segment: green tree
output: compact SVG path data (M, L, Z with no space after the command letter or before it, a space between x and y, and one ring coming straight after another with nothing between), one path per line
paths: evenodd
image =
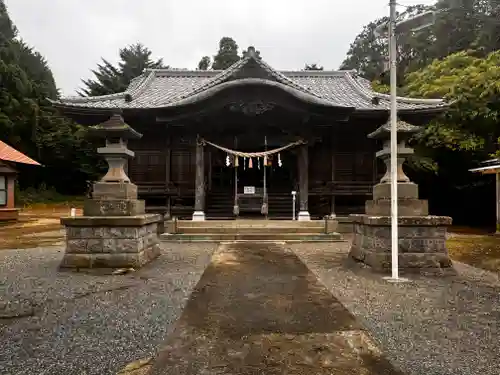
M388 40L387 36L383 36L377 37L374 32L377 27L388 22L388 17L382 17L364 26L360 34L358 34L348 50L346 58L341 65L340 69L352 70L356 70L364 77L370 80L379 80L384 84L388 83L388 75L385 74L388 58ZM402 34L397 36L398 56L398 82L402 85L405 74L424 66L432 61L434 57L430 56L426 53L432 37L431 31L427 30L423 30L417 33ZM403 20L429 10L431 8L421 5L406 7L404 12L398 14L398 20Z
M241 59L238 53L238 46L236 42L232 38L228 37L223 37L219 42L219 49L217 53L213 58L212 69L215 70L224 70L228 68L239 60Z
M19 51L16 47L16 42L17 30L11 21L3 0L0 0L0 133L3 139L15 145L19 143L23 136L31 137L31 132L26 131L31 128L36 111L36 102L32 100L34 87L25 71L21 68L18 57Z
M442 60L436 60L428 66L407 76L406 92L409 96L431 98L444 98L453 104L446 115L429 124L419 138L420 142L431 148L446 148L456 151L479 151L486 154L497 152L500 133L500 72L500 50L489 54L484 58L479 57L463 52L453 54Z
M198 64L198 70L208 70L210 66L211 60L209 56L203 56L200 60Z
M13 42L13 47L17 49L18 57L18 62L20 66L28 75L31 80L39 86L45 96L55 100L59 94L52 71L51 71L45 58L22 40Z
M102 63L98 65L97 69L91 71L96 79L88 79L83 81L85 87L78 92L82 96L94 96L111 94L125 91L132 79L142 74L145 69L150 68L154 69L167 68L161 59L155 61L151 59L152 52L139 42L119 50L120 62L115 66L102 57Z

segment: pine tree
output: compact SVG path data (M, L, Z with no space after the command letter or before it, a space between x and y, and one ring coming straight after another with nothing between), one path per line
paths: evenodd
M152 52L141 43L137 43L119 50L120 62L115 66L102 57L102 63L98 65L97 69L91 71L93 72L95 79L82 80L85 86L79 93L82 96L94 96L111 94L125 91L132 79L142 74L145 69L150 68L154 69L169 68L163 64L162 58L154 62L151 58Z

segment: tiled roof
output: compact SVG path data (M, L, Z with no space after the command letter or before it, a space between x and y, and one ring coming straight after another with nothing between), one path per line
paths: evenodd
M36 165L40 165L39 163L28 157L0 140L0 160L11 162L27 164Z
M327 105L343 107L353 107L360 111L387 111L390 107L390 96L372 91L369 81L357 75L355 71L276 71L261 59L251 46L246 56L224 71L152 70L147 70L139 77L133 80L126 91L122 93L93 97L66 97L55 103L56 106L107 109L115 108L128 109L140 109L170 107L185 103L190 100L196 100L197 96L220 89L225 85L242 83L246 81L251 81L251 76L241 77L241 73L249 63L256 64L266 75L266 79L256 79L262 77L255 77L254 81L270 82L299 95L305 100L318 101ZM422 110L446 108L447 104L441 99L416 99L398 97L398 107L399 111L412 110Z

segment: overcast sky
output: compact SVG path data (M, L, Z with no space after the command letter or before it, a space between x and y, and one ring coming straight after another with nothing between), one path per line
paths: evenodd
M317 63L328 69L337 69L344 58L350 44L365 24L377 18L388 14L387 0L151 0L6 0L10 15L20 32L21 37L46 57L53 72L58 86L65 95L72 95L81 84L81 79L91 77L90 72L103 57L113 62L117 60L117 49L136 42L142 42L152 51L155 57L162 57L165 63L176 68L195 69L202 55L215 55L219 41L222 36L234 37L241 50L253 44L260 52L263 59L277 69L302 69L305 63ZM410 5L417 3L433 4L435 0L399 0L399 4Z

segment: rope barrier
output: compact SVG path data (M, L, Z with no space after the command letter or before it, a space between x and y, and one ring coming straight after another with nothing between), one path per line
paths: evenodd
M206 140L202 139L201 142L203 145L207 144L212 146L229 154L240 157L253 158L257 157L258 158L267 156L275 154L295 146L306 143L305 141L301 140L296 141L275 149L270 150L261 152L251 152L251 153L234 150L215 144Z

